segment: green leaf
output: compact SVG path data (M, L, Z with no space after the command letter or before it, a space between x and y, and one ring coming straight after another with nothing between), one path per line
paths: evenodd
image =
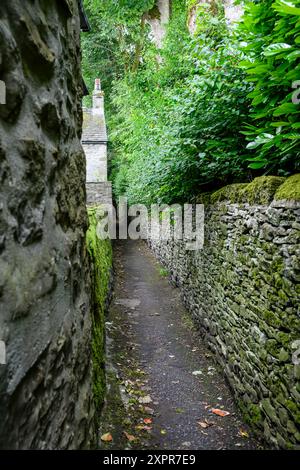
M300 56L300 50L297 50L290 53L290 54L286 56L286 59L290 62L291 62L299 58Z
M291 103L284 103L277 107L276 109L273 113L274 116L280 116L286 114L292 114L297 112L297 108L295 104Z
M285 1L283 0L277 0L277 1L273 6L272 4L272 8L280 13L296 15L300 16L300 8L297 8L294 3Z
M247 149L254 149L258 147L263 144L269 143L270 142L274 139L274 135L273 134L263 133L262 134L258 136L255 140L251 142L247 145Z
M292 48L292 46L288 44L284 43L275 43L277 44L272 44L265 49L264 51L264 55L267 56L272 56L278 54L282 52L286 52L288 50Z
M262 161L260 162L254 162L248 165L248 168L253 169L260 169L265 167L267 162L266 161Z
M264 74L271 70L270 69L269 65L262 64L255 67L249 68L250 69L246 70L247 74L251 75L260 74ZM252 65L253 67L253 64Z
M277 122L272 122L271 125L273 127L277 127L275 128L279 127L288 126L291 124L289 122L281 121Z
M250 150L253 149L254 149L260 146L262 143L257 141L253 141L249 143L246 148Z
M291 140L298 140L300 139L300 135L297 133L288 133L290 134L285 134L284 137Z

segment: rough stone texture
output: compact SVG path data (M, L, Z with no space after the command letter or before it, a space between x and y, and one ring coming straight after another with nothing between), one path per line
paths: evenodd
M150 246L167 268L173 281L180 287L184 301L211 348L215 352L234 391L237 400L247 419L259 433L263 434L267 442L274 448L300 448L300 316L299 311L300 289L300 201L275 201L261 205L223 201L206 206L205 220L205 244L203 249L198 251L185 251L185 242L149 240Z
M100 204L112 204L112 186L111 182L101 182L99 183L88 183L86 184L87 188L87 205L90 206L96 206Z
M81 132L81 90L79 22L76 0L52 1L40 0L34 1L11 0L0 3L0 79L6 83L7 104L0 106L0 339L6 343L7 365L0 365L0 447L17 449L24 448L80 448L88 446L93 430L93 409L91 391L91 335L90 278L85 240L87 221L85 202L85 161L80 142Z

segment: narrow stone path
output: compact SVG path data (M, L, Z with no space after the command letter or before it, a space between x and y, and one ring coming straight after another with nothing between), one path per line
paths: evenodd
M232 394L224 379L222 372L214 360L212 353L207 349L193 325L181 301L179 289L173 287L169 284L166 273L143 242L126 241L115 243L115 288L114 297L107 322L108 392L100 434L110 432L113 438L113 442L100 444L102 448L120 449L149 447L153 449L254 449L259 447L248 428L243 422L233 400ZM213 414L212 409L220 409L231 413L224 417Z

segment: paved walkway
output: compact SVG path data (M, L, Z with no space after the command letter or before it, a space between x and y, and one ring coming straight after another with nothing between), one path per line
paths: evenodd
M115 244L115 292L107 324L108 338L107 345L108 365L108 398L100 434L111 433L114 440L110 443L101 443L102 448L123 449L127 448L178 449L254 449L259 446L244 423L234 403L231 391L225 381L221 370L214 361L213 354L207 349L193 325L180 299L180 291L169 284L166 273L143 242L126 241ZM212 413L213 409L229 412L229 415L222 417Z

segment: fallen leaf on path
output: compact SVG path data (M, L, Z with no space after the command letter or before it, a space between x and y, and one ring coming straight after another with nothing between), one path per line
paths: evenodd
M209 424L205 422L198 422L198 424L199 424L201 428L205 429L209 427Z
M111 442L113 439L111 433L106 433L101 436L101 441L106 442Z
M198 421L199 426L204 429L209 428L215 424L216 423L211 423L208 421Z
M144 418L143 421L144 423L148 425L148 424L152 424L152 419L150 418Z
M191 442L187 441L185 442L183 442L182 445L184 447L190 447L191 446Z
M193 370L192 375L196 376L204 374L203 373L203 372L199 370L198 371L194 371Z
M148 396L141 397L139 398L139 402L142 404L148 404L152 402L152 397L151 399L150 395L146 395Z
M129 442L131 442L137 439L136 438L136 437L130 434L125 431L124 430L124 435L125 435Z
M163 429L161 429L160 434L162 435L166 435L167 433L167 431Z
M154 410L152 408L145 406L144 408L144 412L149 414L152 415L154 414Z
M248 432L241 429L239 431L239 435L244 438L249 438L249 436Z
M230 412L218 409L214 409L210 410L213 411L211 412L219 416L224 417L230 415Z
M138 426L135 426L135 429L138 431L145 431L149 432L153 429L152 428L151 426L140 425L136 425Z

